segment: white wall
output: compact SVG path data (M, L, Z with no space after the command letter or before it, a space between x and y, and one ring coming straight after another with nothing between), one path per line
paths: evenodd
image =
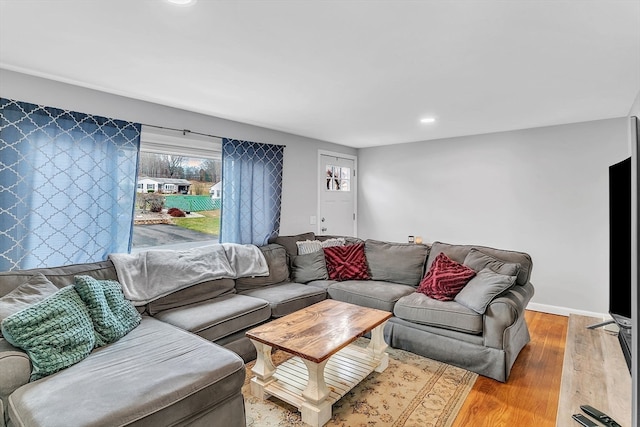
M356 154L356 150L352 148L250 125L119 96L0 69L0 96L6 98L146 124L189 130L220 136L266 143L286 145L284 156L282 212L280 234L295 234L311 230L313 226L309 225L309 217L317 215L316 174L318 149L328 150L352 155Z
M630 110L629 116L635 116L640 118L640 93L639 91L632 106Z
M563 314L569 309L577 312L606 313L608 305L608 166L629 156L627 137L627 118L621 118L583 123L363 149L359 149L359 237L399 241L406 241L408 235L421 235L426 242L438 241L466 244L476 244L528 252L532 257L534 265L532 279L536 292L530 307Z

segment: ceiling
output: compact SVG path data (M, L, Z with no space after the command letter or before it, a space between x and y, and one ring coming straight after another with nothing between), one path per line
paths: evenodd
M200 0L191 7L175 6L164 0L45 1L39 0L0 0L0 67L125 96L354 147L366 147L627 116L640 87L640 0L597 0L585 2L555 0L469 1L357 1L353 0L229 1ZM436 123L424 124L419 121L426 116L436 117Z

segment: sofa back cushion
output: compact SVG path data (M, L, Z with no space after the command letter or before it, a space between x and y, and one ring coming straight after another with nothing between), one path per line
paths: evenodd
M0 272L0 297L5 295L24 283L25 283L33 276L39 273L43 275L58 288L62 288L66 286L74 284L74 277L77 275L87 275L100 280L118 280L117 274L112 262L106 261L78 264L49 268L42 268L4 272Z
M499 249L476 245L456 245L440 242L434 242L431 247L427 261L426 267L427 271L439 253L444 253L453 260L462 264L469 253L473 248L477 249L483 253L502 261L509 263L520 264L520 268L517 274L516 284L523 285L530 281L532 266L532 259L527 253Z
M419 284L423 276L425 262L429 253L429 247L421 244L395 243L378 241L369 239L365 241L365 252L372 280L384 281L414 286Z
M0 325L4 319L17 312L43 300L58 291L59 289L54 285L42 274L38 273L29 278L25 278L25 282L12 291L0 298Z
M268 243L270 244L274 243L283 246L288 256L293 256L298 255L296 242L301 241L311 240L315 240L315 233L311 232L301 234L297 235L285 236L278 236L269 238Z
M287 258L287 253L284 247L278 244L269 244L259 248L265 257L269 270L269 276L253 277L245 277L236 279L235 287L238 292L257 288L269 285L280 283L288 280L289 276L289 270ZM293 246L296 246L294 242Z
M224 278L215 280L203 282L172 293L166 296L150 302L146 306L149 314L154 315L162 311L180 307L212 299L225 294L235 293L235 281L232 279Z

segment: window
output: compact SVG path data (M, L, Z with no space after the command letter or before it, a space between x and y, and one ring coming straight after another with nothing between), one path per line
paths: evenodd
M343 167L332 165L326 165L327 177L327 185L326 187L328 191L350 191L351 185L351 168L347 167Z
M221 150L221 139L144 126L142 127L141 148L138 172L138 189L146 184L146 191L139 191L135 209L133 241L133 251L145 250L152 247L183 248L214 243L218 241L220 222L220 199L215 204L212 198L214 185L220 182L222 177Z

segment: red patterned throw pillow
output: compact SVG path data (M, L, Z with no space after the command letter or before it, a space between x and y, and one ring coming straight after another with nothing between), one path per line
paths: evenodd
M476 273L473 269L458 263L447 257L444 253L440 253L435 259L429 270L422 280L417 291L422 293L434 299L442 301L452 301L455 297Z
M324 247L325 258L329 279L341 281L348 280L370 280L364 248L364 243L354 244L355 245Z

